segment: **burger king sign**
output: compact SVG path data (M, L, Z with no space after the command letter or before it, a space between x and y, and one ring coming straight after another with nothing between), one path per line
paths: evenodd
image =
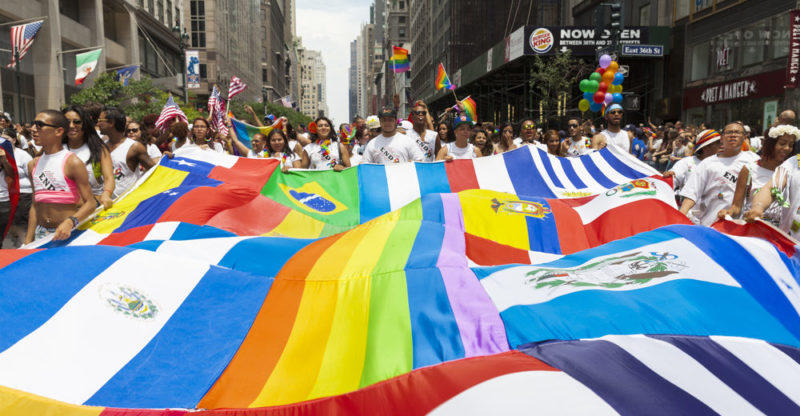
M531 33L529 40L530 45L534 52L541 54L546 53L552 49L554 42L554 37L551 31L545 28L537 28Z

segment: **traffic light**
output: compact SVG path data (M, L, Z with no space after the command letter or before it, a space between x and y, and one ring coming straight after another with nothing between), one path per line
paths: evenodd
M610 6L611 13L610 18L610 25L612 33L618 33L622 31L624 27L624 21L623 10L621 2L622 1L616 0Z

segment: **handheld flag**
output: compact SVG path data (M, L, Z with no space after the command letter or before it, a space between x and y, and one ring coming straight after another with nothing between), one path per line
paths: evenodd
M166 129L167 123L171 120L176 118L180 121L188 123L188 120L186 116L180 108L175 102L171 94L170 94L158 118L155 123L156 127L163 131Z
M452 85L446 73L442 63L440 63L438 67L437 74L435 80L435 86L437 90L445 89L452 90L456 88Z
M236 76L232 76L228 92L228 101L234 96L242 92L246 89L247 85Z
M393 72L396 73L406 72L409 71L410 67L408 55L408 50L399 47L393 46L393 55L390 60L392 67Z
M119 81L121 85L126 86L128 85L129 80L133 75L139 67L139 65L133 65L127 67L121 68L116 71L116 77L117 81Z
M251 139L254 134L259 133L268 136L271 130L275 128L283 129L283 119L280 118L271 125L269 126L262 126L260 127L251 125L242 121L236 119L230 114L229 114L232 127L239 141L247 147L252 148L251 143Z
M81 53L76 55L76 70L75 85L82 85L90 73L96 68L102 49L97 49L92 51Z
M222 135L227 136L228 134L228 128L225 124L224 120L225 108L225 104L223 100L216 85L214 85L208 101L208 108L211 122L215 129Z
M14 50L18 52L20 61L24 57L31 46L36 35L44 22L42 19L38 21L22 25L12 26L11 31L11 36L12 58L11 63L6 67L13 68L15 64Z
M462 100L462 104L465 112L468 117L473 121L477 121L477 117L476 104L474 100L470 97L465 98L467 99Z
M281 98L280 100L282 105L287 108L292 108L291 97L291 95L287 95L287 96Z

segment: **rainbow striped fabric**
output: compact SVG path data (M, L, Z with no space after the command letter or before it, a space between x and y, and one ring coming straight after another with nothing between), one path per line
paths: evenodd
M399 73L406 72L410 70L410 64L408 54L408 50L393 45L393 54L390 60L390 64L391 68L394 73Z
M435 78L435 86L436 90L440 90L444 89L451 90L455 89L455 87L450 81L445 71L444 67L442 63L440 63L437 69L437 72Z
M462 105L464 106L464 110L466 114L470 119L474 121L478 121L477 116L477 109L475 101L470 97L465 98L467 99L462 100Z

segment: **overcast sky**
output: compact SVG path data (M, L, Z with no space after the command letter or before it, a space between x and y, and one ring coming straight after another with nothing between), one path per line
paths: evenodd
M321 51L323 60L326 66L327 103L329 107L329 115L337 126L344 122L348 122L349 109L348 94L348 71L350 63L350 42L356 39L362 24L369 22L369 8L373 1L366 0L329 0L322 2L315 0L296 0L297 14L296 27L297 35L301 37L305 48Z

